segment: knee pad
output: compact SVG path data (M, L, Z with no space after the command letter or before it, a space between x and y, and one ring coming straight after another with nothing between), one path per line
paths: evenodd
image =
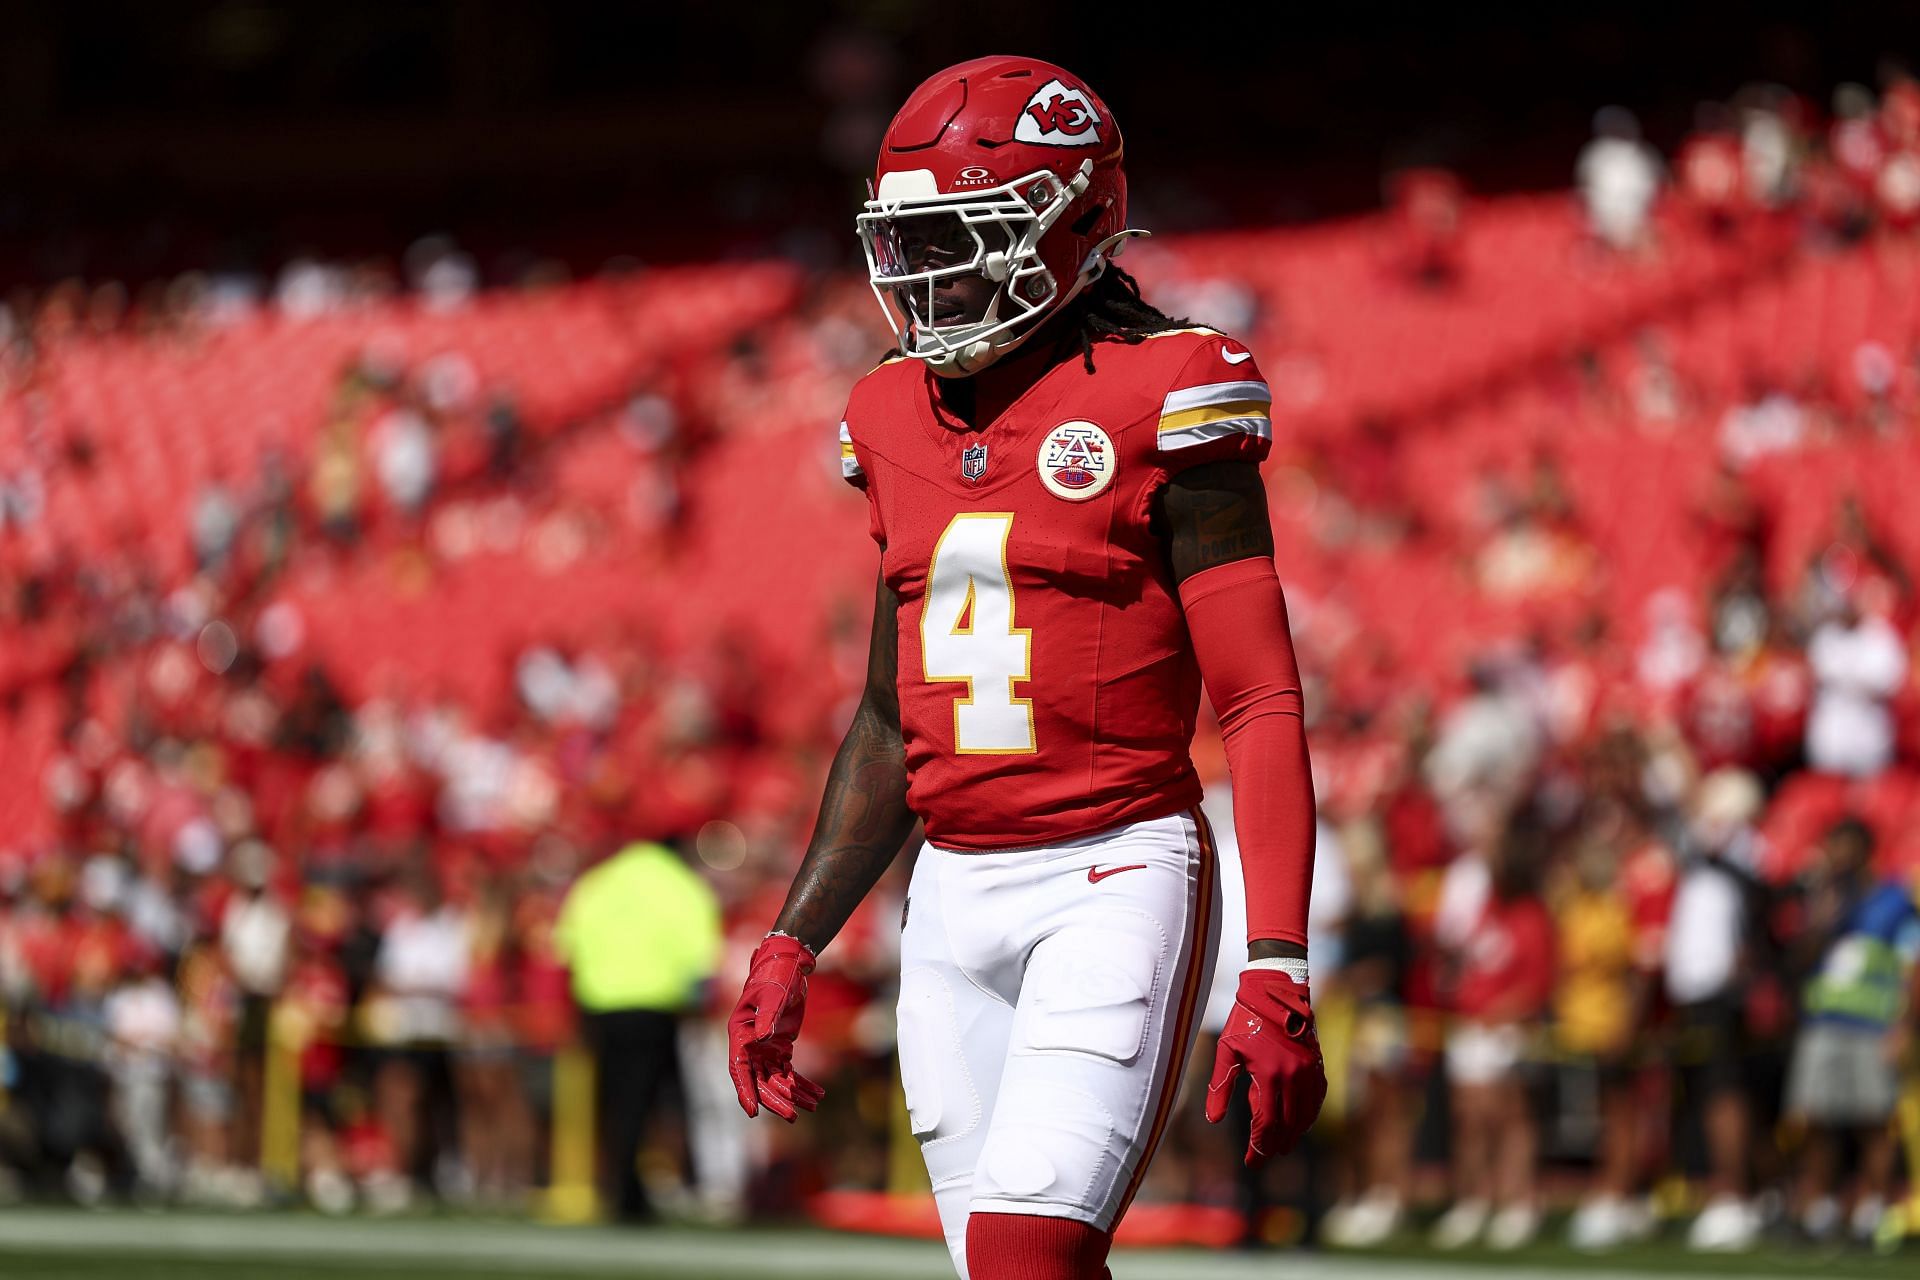
M1105 1186L1117 1175L1122 1145L1114 1115L1106 1103L1089 1090L1064 1083L1026 1080L1016 1089L1002 1091L973 1182L975 1201L1031 1202L1067 1206L1093 1212L1096 1189Z

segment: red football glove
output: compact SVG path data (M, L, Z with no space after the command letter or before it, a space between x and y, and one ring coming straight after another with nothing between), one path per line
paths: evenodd
M795 1071L792 1064L793 1047L803 1019L808 975L815 967L816 957L802 941L784 935L769 934L751 956L749 976L729 1021L729 1069L742 1108L752 1118L762 1107L792 1123L799 1109L814 1111L825 1090Z
M1272 1156L1290 1151L1312 1126L1328 1089L1307 988L1279 970L1251 969L1242 972L1227 1026L1220 1037L1206 1104L1206 1120L1216 1124L1225 1116L1234 1078L1244 1070L1250 1079L1251 1134L1244 1163L1255 1168Z

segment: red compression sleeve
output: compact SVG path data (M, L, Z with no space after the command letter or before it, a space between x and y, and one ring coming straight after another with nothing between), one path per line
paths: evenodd
M1105 1263L1110 1247L1110 1235L1078 1220L1030 1215L976 1212L967 1216L966 1253L969 1274L976 1280L1112 1280Z
M1315 841L1315 809L1303 720L1303 701L1282 590L1270 557L1240 560L1204 570L1181 583L1180 596L1203 680L1221 727L1233 789L1234 825L1244 870L1249 939L1279 939L1304 945Z

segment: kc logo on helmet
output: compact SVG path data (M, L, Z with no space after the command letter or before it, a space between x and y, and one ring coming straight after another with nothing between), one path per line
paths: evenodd
M1101 140L1100 129L1101 120L1084 90L1067 86L1057 78L1049 81L1033 94L1023 109L1014 132L1015 140L1028 143L1078 147L1098 144Z
M1071 501L1085 501L1102 492L1112 481L1118 463L1111 439L1102 428L1088 421L1068 421L1049 431L1041 444L1037 461L1040 479L1047 489L1056 496Z

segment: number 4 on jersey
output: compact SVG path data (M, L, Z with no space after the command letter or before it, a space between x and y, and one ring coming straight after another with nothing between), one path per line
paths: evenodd
M1031 754L1036 748L1031 700L1014 696L1014 685L1031 679L1031 632L1014 625L1014 598L1006 549L1015 515L1007 512L960 513L949 523L936 545L929 572L921 621L923 669L928 682L964 681L968 691L954 701L955 749L959 754Z

